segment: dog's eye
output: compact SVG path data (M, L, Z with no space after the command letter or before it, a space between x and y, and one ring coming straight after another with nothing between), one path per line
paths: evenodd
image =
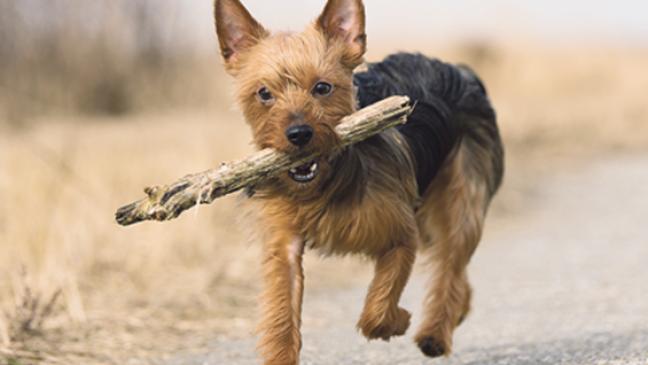
M331 94L333 90L333 86L329 83L325 82L318 82L314 87L312 92L314 96L327 96Z
M271 104L274 100L274 96L273 95L267 87L261 87L257 92L257 98L262 104L267 105Z

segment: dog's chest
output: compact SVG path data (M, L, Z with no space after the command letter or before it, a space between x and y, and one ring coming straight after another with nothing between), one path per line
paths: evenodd
M306 216L302 226L304 230L303 234L307 247L315 249L326 255L342 255L350 253L360 253L372 256L380 254L390 247L408 231L410 214L405 213L409 207L403 207L402 203L386 202L379 199L372 200L366 199L362 203L350 205L332 205Z

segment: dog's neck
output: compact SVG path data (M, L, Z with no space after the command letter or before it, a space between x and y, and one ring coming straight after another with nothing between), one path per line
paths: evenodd
M353 199L362 199L366 189L368 179L367 162L362 155L362 145L356 145L348 146L331 159L332 170L322 183L321 191L329 203L344 202Z

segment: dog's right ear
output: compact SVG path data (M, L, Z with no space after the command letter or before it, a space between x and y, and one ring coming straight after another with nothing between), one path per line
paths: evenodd
M215 0L215 17L216 29L220 46L221 53L225 62L226 67L231 73L236 68L236 64L239 59L241 54L264 38L270 35L251 15L239 0Z
M353 68L361 64L367 47L367 38L365 32L365 9L362 0L328 0L325 9L316 22L316 27L330 39L335 39L342 42L346 48L345 61Z

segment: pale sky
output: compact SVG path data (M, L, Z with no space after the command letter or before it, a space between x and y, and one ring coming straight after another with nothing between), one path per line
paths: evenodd
M499 39L532 37L541 41L567 43L575 41L602 42L619 42L648 46L648 0L456 0L401 0L395 1L365 0L368 18L368 36L375 41L421 40L438 41L476 38ZM299 30L318 15L324 4L324 0L242 0L246 6L259 21L271 30ZM177 27L192 32L206 45L213 41L212 0L190 0L176 0Z

